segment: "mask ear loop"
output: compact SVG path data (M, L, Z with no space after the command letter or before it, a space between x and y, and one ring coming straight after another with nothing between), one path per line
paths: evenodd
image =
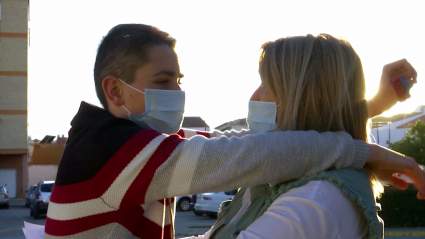
M142 91L129 84L125 82L119 78L117 79L119 80L126 85L131 88L143 94L144 94L146 93Z
M123 106L125 110L129 113L131 113L124 105L123 103L122 108Z
M129 84L125 82L119 78L117 78L118 80L122 82L122 83L135 90L145 95L145 92L142 91ZM131 113L124 105L123 103L122 107L123 106L125 110L129 113Z

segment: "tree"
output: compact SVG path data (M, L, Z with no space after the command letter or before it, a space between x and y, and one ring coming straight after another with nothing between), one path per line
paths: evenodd
M394 143L387 142L390 149L397 151L406 155L412 157L420 164L425 165L425 124L419 119L414 125L410 125L407 127L411 128L407 131L405 136L400 140Z

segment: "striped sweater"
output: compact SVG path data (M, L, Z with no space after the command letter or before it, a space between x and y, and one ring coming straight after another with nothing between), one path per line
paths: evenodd
M105 110L82 102L80 109L72 121L67 144L59 166L55 186L52 193L46 220L45 238L174 238L173 231L175 207L174 197L205 192L230 190L235 188L252 186L273 181L284 181L302 177L328 168L363 167L369 154L369 148L365 142L354 140L346 133L288 132L276 132L254 135L246 135L247 131L237 132L233 131L208 133L182 130L178 134L168 135L149 129L142 129L131 121L115 117Z

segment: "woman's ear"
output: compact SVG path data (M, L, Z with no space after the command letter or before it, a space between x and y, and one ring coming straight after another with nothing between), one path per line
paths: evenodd
M123 103L123 96L121 87L121 83L116 77L108 76L103 79L102 84L103 91L107 100L109 104L112 104L116 106L121 106Z

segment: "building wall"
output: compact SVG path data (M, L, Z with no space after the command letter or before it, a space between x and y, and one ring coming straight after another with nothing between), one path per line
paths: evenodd
M390 124L388 125L375 128L372 129L371 132L373 136L372 142L380 145L386 147L388 147L387 140L391 143L397 142L398 141L405 136L405 134L408 130L408 128L397 129L395 125L394 124Z
M31 185L36 184L42 180L53 180L53 182L56 178L58 167L58 165L52 165L30 165L28 168L28 175L29 179L28 181L28 185Z
M394 143L402 139L405 135L409 128L405 127L401 127L402 125L407 124L412 121L416 121L417 119L422 117L425 113L425 112L421 112L421 113L404 119L393 122L389 122L388 124L378 127L372 129L371 132L373 139L372 137L372 142L380 145L386 147L388 147L387 141L391 142L389 143Z
M25 190L27 190L28 186L28 160L25 153L20 155L0 155L0 169L16 169L17 173L16 184L16 197L20 198L25 197Z
M205 131L209 132L210 131L210 127L182 127L185 129L189 129L199 131Z
M27 69L28 23L28 0L1 0L0 39L0 153L4 150L18 150L27 148Z
M28 185L27 130L27 69L28 35L28 0L0 0L1 11L0 14L0 168L16 169L17 175L16 197L23 197Z

